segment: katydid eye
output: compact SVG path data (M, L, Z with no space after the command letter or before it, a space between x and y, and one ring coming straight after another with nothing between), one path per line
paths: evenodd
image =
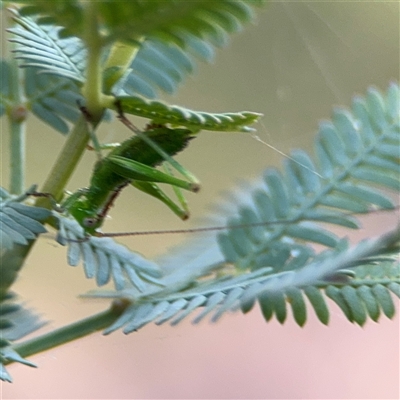
M95 227L98 222L97 218L92 218L88 217L83 220L83 225L88 228L90 228Z

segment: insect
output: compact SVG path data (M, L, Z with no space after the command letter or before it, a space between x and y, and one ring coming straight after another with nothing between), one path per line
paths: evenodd
M154 168L164 161L164 157L137 136L133 136L125 141L115 148L105 157L97 161L88 187L79 190L71 195L61 206L67 213L74 217L84 230L85 236L103 236L97 231L101 226L110 208L123 188L130 184L138 189L159 199L181 218L186 219L188 215L187 209L181 208L168 197L159 187L156 183L166 183L175 187L196 192L199 185L175 177ZM183 150L194 136L191 130L185 129L172 129L162 125L150 125L143 134L170 156L174 155Z
M136 134L116 147L104 158L101 154L102 149L92 129L91 116L87 109L78 103L79 108L87 121L94 148L99 156L94 168L90 183L87 188L80 189L71 195L59 206L51 194L34 192L29 194L39 197L47 197L51 202L56 210L71 216L78 222L83 229L84 237L95 236L106 236L99 231L110 208L123 188L130 184L136 188L160 200L182 219L188 218L189 214L186 202L180 189L196 192L200 189L199 181L172 157L184 149L190 141L201 129L227 131L237 130L248 132L253 130L246 125L253 123L259 118L260 114L247 112L219 114L201 113L195 112L174 106L171 109L159 102L147 103L145 109L150 109L152 116L156 118L157 122L153 119L144 131L138 130L124 115L122 106L130 111L132 107L137 111L138 107L136 98L122 97L115 100L114 107L121 122ZM171 185L179 202L173 201L157 184L162 183ZM165 161L166 173L154 168ZM173 168L186 179L176 178L172 173Z
M109 233L105 234L96 230L101 227L108 212L121 190L130 184L142 191L160 200L184 220L189 216L186 207L180 208L157 186L156 182L167 183L176 187L194 191L198 191L198 184L182 180L161 172L153 168L165 160L161 154L149 146L138 136L133 136L122 143L95 164L89 187L81 189L71 195L59 206L55 207L56 210L70 214L83 228L85 236L82 241L87 240L90 236L109 237L202 232L217 231L223 231L234 228L241 229L259 226L287 224L298 222L296 219L264 221L226 226L218 226L187 229ZM195 134L187 129L173 129L160 125L150 125L144 133L146 137L152 140L156 145L160 146L172 156L184 149ZM384 209L369 209L364 212L346 212L342 215L353 215L387 211ZM27 195L48 197L55 205L55 201L50 194L35 192L31 192ZM398 205L387 210L399 209Z
M142 132L142 136L133 136L117 146L106 156L97 161L88 187L80 189L68 197L61 205L55 208L72 216L83 229L85 237L81 240L86 240L91 236L108 237L157 234L188 233L227 230L227 226L197 228L191 229L155 231L110 233L105 234L97 231L102 225L110 209L120 192L129 184L142 191L160 200L182 219L188 218L188 210L183 200L178 195L179 205L169 198L159 187L156 183L166 183L171 185L175 188L180 188L194 192L198 191L199 186L194 179L183 180L153 168L164 162L166 157L162 153L172 156L185 149L189 142L196 136L192 130L182 128L176 129L169 128L164 125L151 124ZM233 228L244 228L276 224L286 224L296 222L295 220L277 220L246 224L239 224ZM33 192L28 195L48 197L55 205L55 201L50 194ZM143 135L157 147L161 148L162 152L152 147L143 140ZM122 121L129 125L129 122Z
M126 126L136 134L117 146L105 157L99 158L95 165L89 187L78 190L67 198L56 210L71 215L83 229L84 236L83 240L87 240L90 236L107 237L173 233L189 233L227 230L227 226L197 228L192 229L134 232L109 233L105 234L97 231L102 225L110 209L120 192L130 184L136 188L160 200L182 219L188 218L188 211L184 198L180 195L179 188L195 192L199 190L198 181L171 157L185 149L188 144L197 134L193 130L185 128L170 128L165 125L152 123L148 125L144 131L140 131L124 117L121 110L118 117ZM188 179L182 180L169 173L164 173L154 168L167 160ZM297 220L275 220L273 221L262 221L257 223L239 224L228 228L246 228L258 226L293 223ZM180 205L176 204L156 183L165 183L171 185L176 191ZM48 197L55 206L55 201L50 194L34 192L29 195ZM85 116L85 109L81 107Z

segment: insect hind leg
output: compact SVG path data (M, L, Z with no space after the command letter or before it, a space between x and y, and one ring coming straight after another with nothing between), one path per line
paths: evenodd
M127 128L133 132L142 140L148 145L152 148L163 157L166 162L173 168L181 174L191 183L193 188L192 191L195 192L199 191L200 187L200 182L191 172L187 170L172 157L167 153L156 143L147 136L133 124L127 119L123 111L121 101L116 99L115 104L118 114L118 118ZM152 126L150 123L150 127Z
M40 198L46 198L50 201L52 208L53 209L58 212L63 212L64 210L62 206L56 201L55 197L51 193L37 192L37 191L33 189L34 190L28 190L25 194L26 196L30 196Z

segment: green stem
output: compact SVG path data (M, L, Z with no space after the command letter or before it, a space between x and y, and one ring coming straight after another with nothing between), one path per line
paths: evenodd
M86 74L87 80L82 90L82 92L86 99L86 105L91 118L91 124L94 130L103 115L105 100L107 97L108 102L114 101L114 97L102 94L101 52L104 44L99 31L97 16L96 2L87 2L85 5L85 30L84 39L88 50L87 67ZM52 169L52 171L41 190L46 193L50 193L58 200L62 197L63 191L69 179L77 165L84 151L90 137L90 131L83 115L70 133L61 153ZM126 48L123 45L114 55L117 61L124 61L129 64L129 62L136 53L137 49L134 45ZM47 198L39 198L35 204L49 208L52 206ZM121 58L123 55L128 58Z
M82 91L86 99L86 105L91 116L93 128L97 125L101 118L103 111L101 104L101 56L102 42L97 23L96 2L88 2L84 4L86 8L85 31L85 40L88 50L87 69L86 73L87 81ZM53 168L42 189L43 192L50 193L58 200L62 197L63 191L69 179L77 165L84 151L90 137L90 133L83 114L70 134ZM51 208L49 200L44 198L39 198L35 204Z
M25 188L25 136L25 123L16 121L11 117L9 117L10 143L10 193L15 194L21 194Z
M13 194L21 194L25 188L25 147L26 127L25 120L27 115L27 111L24 103L25 99L24 94L24 87L23 83L24 73L17 63L15 57L9 57L10 67L10 78L9 83L10 87L11 107L8 111L8 116L10 136L10 192ZM10 45L15 47L15 43Z
M58 200L62 197L63 191L70 177L74 171L85 149L89 139L89 135L86 122L83 116L80 117L74 128L69 134L63 148L58 157L48 177L41 190L46 193L50 193ZM39 198L36 203L37 205L51 207L49 200L44 198Z
M140 42L144 40L138 40L137 44L129 44L117 42L112 46L104 67L104 88L103 86L104 93L109 94L114 86L125 74L132 63L138 52L140 48Z
M99 28L97 18L96 2L90 2L85 3L85 29L84 38L88 51L86 74L87 80L82 90L83 94L86 99L86 105L91 116L94 121L99 121L103 112L103 108L101 104L102 96L102 84L101 63L102 39L99 33Z
M107 310L50 332L19 344L14 345L13 348L21 357L25 358L30 356L50 349L93 333L104 329L112 324L123 312L129 303L125 302L114 302L112 306ZM5 364L11 363L12 361L5 362Z

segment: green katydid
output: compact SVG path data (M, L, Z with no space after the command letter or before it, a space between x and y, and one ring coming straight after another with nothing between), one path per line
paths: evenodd
M58 211L71 215L83 228L85 236L105 236L96 230L101 227L108 212L114 201L123 188L130 184L136 188L160 200L182 219L188 219L188 211L182 195L177 193L180 206L171 199L160 188L156 183L165 183L171 185L176 189L181 188L195 193L200 189L197 181L189 172L185 175L189 177L188 181L180 179L170 174L165 173L153 168L165 161L165 157L170 157L183 150L194 136L193 131L186 129L172 129L162 125L149 125L144 132L140 132L140 136L136 135L131 137L117 146L105 157L99 159L96 163L91 178L89 187L80 189L68 197L61 205L57 205L52 195L45 193L32 192L28 194L38 197L47 197L53 203L53 207ZM152 146L163 149L159 152L148 145L143 138L151 141ZM186 171L179 165L184 174Z
M61 211L65 211L77 221L83 229L86 238L90 236L103 236L112 237L119 236L176 233L185 233L224 230L233 226L223 226L176 230L134 232L112 233L104 234L96 230L101 227L110 208L121 190L129 184L146 193L160 200L181 218L186 219L188 215L185 207L181 208L168 197L158 186L156 182L169 184L174 187L196 192L199 188L198 184L192 180L186 181L160 171L154 167L166 160L165 154L172 156L183 150L195 135L191 130L182 128L176 129L169 128L163 125L149 125L144 132L140 132L120 114L120 119L131 129L140 134L131 137L116 147L105 157L96 162L89 187L81 189L69 196L61 205ZM235 228L245 228L258 226L296 222L295 220L277 220L273 221L236 225ZM162 148L161 152L151 147L143 140L143 136L155 146ZM30 193L30 195L51 197L50 195L43 193Z
M183 150L200 129L225 131L240 130L247 132L251 129L247 125L255 121L261 114L246 112L222 114L198 113L174 106L170 108L158 102L154 102L138 107L138 98L121 97L112 105L118 112L118 117L135 135L114 148L106 157L101 157L99 144L93 132L91 134L94 146L98 153L99 158L94 168L89 187L81 189L71 195L57 208L73 217L83 229L85 236L107 236L98 231L115 199L123 188L130 184L142 191L160 200L182 219L186 219L188 215L188 209L179 189L183 189L195 192L199 190L199 181L172 158L177 153ZM143 133L126 119L122 111L122 106L135 114L145 108L152 116L152 122ZM165 173L156 169L154 168L165 161L183 175L187 180L180 179L172 175L169 171ZM156 183L165 183L172 186L178 198L180 206L168 197L159 187ZM91 117L85 107L79 107L89 123L90 129ZM30 193L36 196L45 196L55 203L51 195L43 193Z
M198 184L192 180L186 181L160 171L153 167L165 161L166 155L172 156L183 150L195 135L191 130L182 128L176 129L169 128L163 125L149 125L144 132L140 132L127 120L120 114L120 119L131 129L140 134L131 137L116 147L105 157L97 161L88 188L79 189L65 200L58 209L72 216L83 229L86 239L90 236L108 237L138 235L173 233L184 233L226 230L227 226L174 230L134 232L110 233L104 234L98 231L104 221L111 206L123 188L130 184L142 191L160 200L182 219L186 219L188 215L187 209L181 200L182 209L166 195L155 182L169 184L176 188L180 188L195 192L199 189ZM235 228L245 228L257 226L295 222L293 219L283 221L273 221L245 224L238 224ZM143 136L155 146L162 148L161 152L151 147L143 140ZM43 193L29 193L36 196L52 197Z
M178 207L158 186L156 182L169 184L176 187L192 191L198 191L198 185L172 176L153 168L164 161L164 157L145 143L139 136L133 136L111 151L108 155L96 162L89 187L79 190L68 198L62 205L69 215L74 217L84 230L85 235L102 235L97 230L102 224L115 199L124 187L131 184L138 189L151 195L162 201L173 211L183 219L187 219L187 211ZM165 126L150 126L143 134L154 143L162 148L168 155L172 156L184 149L190 140L194 137L192 131L185 129L172 129Z
M121 97L114 104L119 120L137 135L128 139L109 153L105 158L100 158L95 166L89 187L78 191L70 196L61 206L76 219L83 229L86 236L92 235L105 236L96 230L101 226L111 206L121 190L129 184L146 193L160 200L165 204L176 214L183 219L188 218L188 210L184 199L179 190L183 189L195 192L199 191L199 181L171 157L183 150L199 130L203 129L228 131L237 129L247 132L252 129L246 126L256 120L261 114L247 112L222 114L196 113L180 108L175 107L169 108L158 101L146 105L146 110L150 110L154 122L143 132L138 129L124 116L122 108L133 109L135 113L143 109L143 105L139 107L137 98ZM184 180L175 177L169 173L165 173L153 168L165 161L188 179ZM181 207L171 200L159 187L156 183L165 183L171 185L175 191ZM90 116L86 109L81 107L82 112L90 124ZM171 125L178 128L167 127L166 123ZM186 116L187 122L181 115ZM95 146L98 141L94 140Z

